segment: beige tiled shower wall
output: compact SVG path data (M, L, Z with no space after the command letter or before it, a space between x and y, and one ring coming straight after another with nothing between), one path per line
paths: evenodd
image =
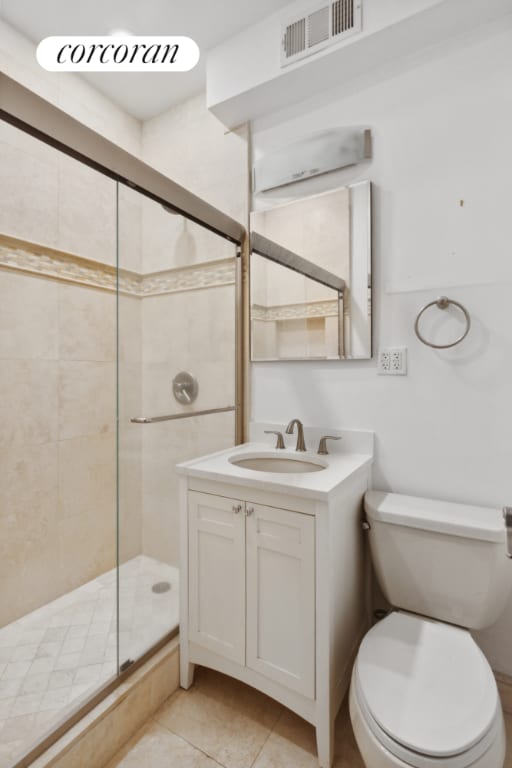
M194 407L198 409L228 406L235 404L235 282L228 285L205 288L143 299L142 317L143 379L142 405L148 414L169 413L184 409L172 398L171 383L174 375L183 369L191 372L198 378L199 394ZM246 226L248 215L248 135L246 126L231 133L206 109L205 94L200 94L145 123L142 132L142 159ZM179 525L176 463L233 445L235 433L234 413L225 413L154 425L143 431L143 493L142 544L144 553L178 566ZM177 216L173 216L148 200L143 207L143 235L142 256L144 273L235 257L236 249L233 244Z
M0 581L2 585L1 626L113 567L115 563L115 499L116 477L115 426L116 381L115 292L0 267L0 420ZM171 395L171 380L178 370L191 369L201 385L197 407L234 405L235 296L233 283L143 298L121 295L119 301L119 448L120 553L122 561L142 552L178 566L178 517L175 463L234 443L234 413L141 427L130 423L131 415L165 413L181 409ZM116 261L116 183L5 124L0 122L0 234L114 267ZM222 125L206 111L204 93L144 124L144 160L245 224L248 206L247 130L226 134ZM119 266L140 275L233 258L235 246L123 187L119 187ZM15 60L0 45L0 58L22 82L67 109L65 80L53 95L51 84L35 83L36 73L27 68L17 73ZM111 113L120 144L138 152L133 124ZM98 96L92 127L115 140L100 119L102 97Z
M143 394L144 412L150 415L229 406L235 403L234 379L235 371L235 290L232 284L224 286L152 297L143 298ZM179 528L178 488L175 464L232 445L234 441L234 414L230 412L175 421L153 424L143 428L143 496L142 541L143 553L178 566ZM180 406L174 399L171 386L172 379L180 371L191 371L199 382L199 395L192 407Z
M249 167L248 152L248 129L246 125L229 132L206 108L206 95L201 93L186 101L177 105L160 115L142 124L142 159L208 202L240 222L246 223L248 216Z
M0 233L18 238L106 264L116 265L116 183L110 179L4 122L0 122L0 165L2 172L0 219Z
M115 556L115 296L109 293L0 269L0 364L0 475L0 581L2 588L0 607L1 626L113 567Z
M40 67L36 58L36 45L4 21L0 19L0 70L35 93L133 154L138 155L140 151L141 125L139 121L126 113L88 83L81 76L71 73L60 73L48 72Z
M116 293L0 267L0 548L0 581L2 588L0 627L115 566L116 462L115 428L116 404ZM116 257L116 183L5 124L0 122L0 165L3 174L0 189L0 233L99 262L114 265ZM131 410L141 390L140 363L140 300L124 296L120 303L120 316L131 334L123 337L119 363L126 372L123 406ZM125 487L124 559L140 553L140 436L122 435L121 446L134 468L129 477L130 487Z

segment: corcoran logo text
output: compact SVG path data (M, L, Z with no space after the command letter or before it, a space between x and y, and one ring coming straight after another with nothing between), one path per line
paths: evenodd
M168 72L177 71L189 71L198 63L200 54L198 46L192 38L184 37L151 36L145 37L129 35L124 37L100 36L54 36L43 39L39 44L37 50L37 60L44 69L51 71L115 71L119 72L150 71Z

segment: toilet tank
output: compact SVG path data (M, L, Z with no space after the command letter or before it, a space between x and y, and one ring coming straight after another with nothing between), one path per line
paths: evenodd
M365 497L365 508L372 559L381 589L392 606L471 629L481 629L494 623L502 612L512 590L512 560L506 556L506 530L501 510L465 505L370 490Z

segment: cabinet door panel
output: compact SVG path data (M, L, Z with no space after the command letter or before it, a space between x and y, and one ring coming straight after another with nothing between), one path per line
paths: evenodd
M189 628L190 640L241 664L245 664L245 519L243 502L196 492L189 492ZM235 514L234 509L239 506L241 511Z
M315 527L314 517L299 513L248 503L246 508L255 510L247 519L246 535L247 539L247 666L310 698L315 696Z

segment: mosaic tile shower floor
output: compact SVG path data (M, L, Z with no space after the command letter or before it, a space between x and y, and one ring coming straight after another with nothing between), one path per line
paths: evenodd
M114 569L0 629L0 768L7 768L17 757L69 714L73 707L116 675L117 667L117 575ZM119 574L119 662L137 658L179 623L178 569L140 554L120 567ZM155 593L151 586L161 582L170 582L171 590Z

